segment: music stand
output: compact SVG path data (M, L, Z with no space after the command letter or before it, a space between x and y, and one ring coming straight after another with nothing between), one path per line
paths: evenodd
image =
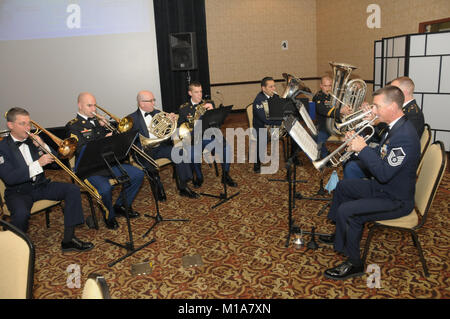
M201 119L202 123L202 137L205 130L209 128L214 127L220 129L226 117L227 117L233 106L234 105L225 106L209 110L204 113ZM201 193L201 195L221 199L216 204L211 207L213 209L228 201L237 196L241 192L238 192L228 197L227 190L227 186L225 182L223 177L225 176L224 166L222 164L222 177L221 181L223 185L224 192L217 195L210 194L206 193ZM225 139L222 135L223 143L226 143ZM195 127L194 130L195 133Z
M86 144L80 153L76 166L78 175L83 179L87 178L95 172L102 168L106 168L119 185L125 188L129 186L130 178L119 162L128 156L127 155L137 135L137 131L131 131L103 138ZM122 191L122 202L125 207L125 214L127 222L129 241L124 244L121 244L108 239L105 240L106 242L127 250L126 254L115 261L108 264L109 268L113 266L117 263L130 256L136 252L153 243L155 238L135 249L132 233L129 214L131 209L125 191ZM116 175L112 169L112 166L116 166L119 168L121 175Z

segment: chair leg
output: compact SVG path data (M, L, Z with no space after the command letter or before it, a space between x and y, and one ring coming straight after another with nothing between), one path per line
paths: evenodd
M45 212L46 223L46 227L49 228L50 224L49 213L50 213L50 209L46 209Z
M370 247L370 243L372 238L374 234L374 229L375 231L376 226L372 226L374 227L369 228L369 231L368 236L365 243L365 246L363 254L362 261L363 265L365 265L368 253Z
M420 258L424 271L425 276L428 277L429 275L428 269L426 263L420 243L417 234L413 231L411 231L411 235L413 239L414 244L418 251Z

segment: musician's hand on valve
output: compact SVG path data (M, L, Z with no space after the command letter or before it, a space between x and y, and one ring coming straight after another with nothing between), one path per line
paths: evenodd
M342 107L340 111L341 115L345 115L344 116L348 115L352 113L352 110L350 106L346 105Z
M41 156L38 161L41 167L43 167L48 164L52 163L54 160L54 158L49 154L45 154Z
M177 115L174 113L170 113L168 114L169 118L173 121L176 121L177 119Z
M349 150L354 152L359 153L363 148L367 146L366 142L363 137L358 135L349 143Z
M204 107L206 110L210 110L213 109L213 105L210 103L206 103L204 106Z

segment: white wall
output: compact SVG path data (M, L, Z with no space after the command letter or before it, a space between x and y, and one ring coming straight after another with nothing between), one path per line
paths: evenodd
M153 4L153 0L139 0L127 1L115 0L107 1L89 0L69 1L74 3L78 2L81 9L81 26L79 34L95 34L93 35L70 36L58 30L60 38L53 35L44 35L40 38L33 33L33 38L21 40L27 37L20 33L19 40L0 40L0 103L2 114L1 127L5 129L6 125L3 115L9 108L16 106L25 108L31 113L31 117L42 126L47 127L63 126L77 114L77 95L83 91L91 92L96 96L98 104L117 116L121 118L136 109L136 95L139 90L146 89L153 91L157 100L161 100ZM131 3L133 8L127 11L143 8L148 11L144 16L148 18L147 28L138 32L127 32L126 26L120 29L124 22L119 19L110 21L106 27L100 22L92 23L101 12L101 6L109 6L104 10L106 15L114 9L116 15L125 10ZM36 3L35 14L45 12L46 6L53 8L47 12L55 12L54 1L31 2L25 1L31 7ZM6 15L0 13L0 24L15 23L14 19L5 20ZM61 18L51 21L52 25L61 19L64 24L69 13L62 12ZM10 0L0 0L0 11L6 9L1 6ZM103 17L100 21L106 21L108 17ZM44 29L49 29L48 23ZM61 1L67 5L68 1Z

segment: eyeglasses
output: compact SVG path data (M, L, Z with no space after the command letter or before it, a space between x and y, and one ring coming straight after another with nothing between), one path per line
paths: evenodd
M155 97L154 99L146 100L142 100L142 102L147 102L151 103L152 102L156 102L156 101Z

